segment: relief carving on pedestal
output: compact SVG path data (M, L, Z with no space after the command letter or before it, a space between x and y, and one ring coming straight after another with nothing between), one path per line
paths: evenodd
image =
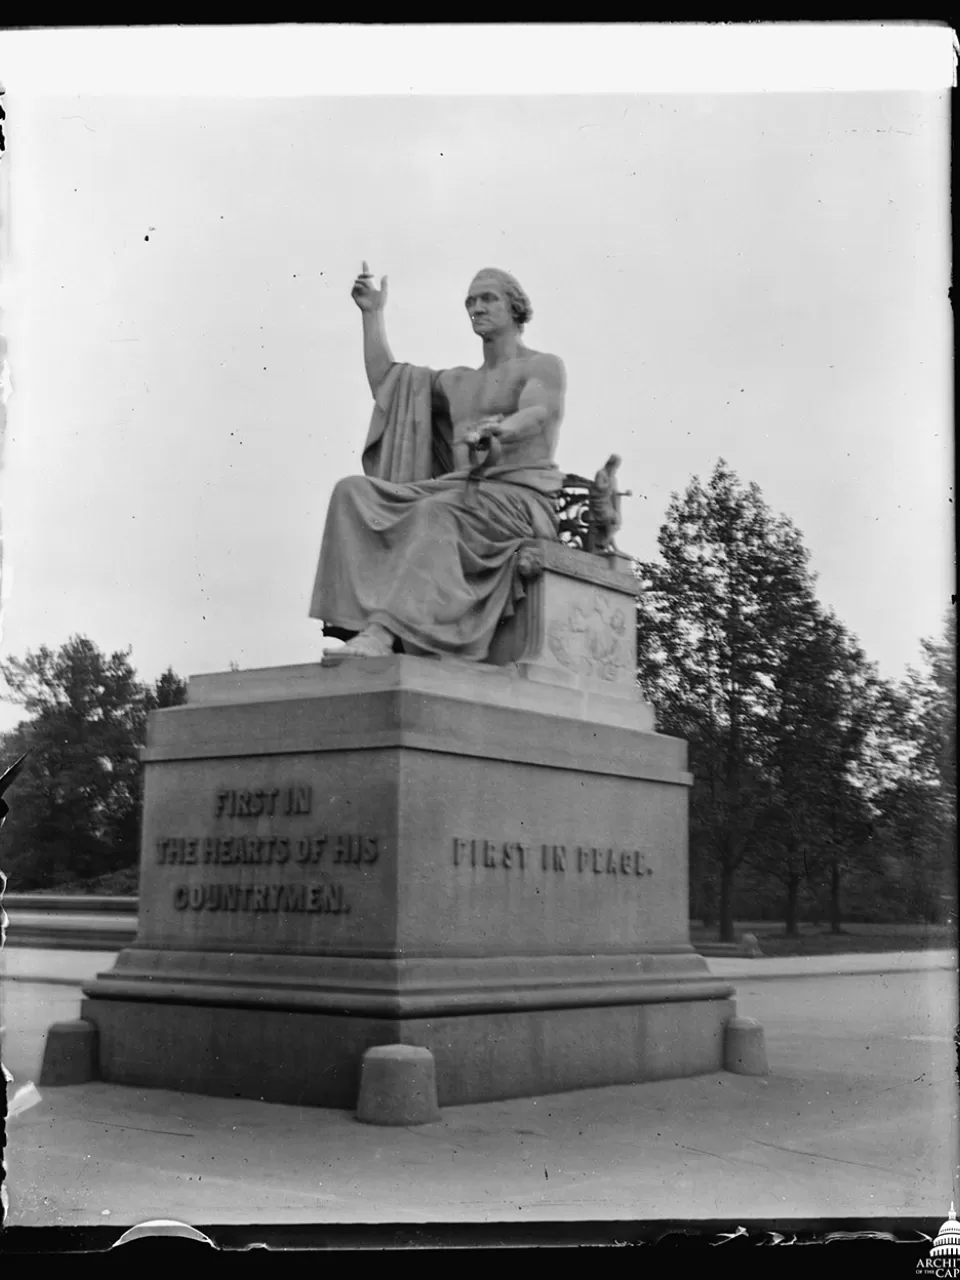
M615 681L632 668L629 628L632 623L632 613L618 601L612 601L599 592L594 592L589 602L571 605L565 618L554 620L547 629L547 646L558 662L567 669L595 679Z

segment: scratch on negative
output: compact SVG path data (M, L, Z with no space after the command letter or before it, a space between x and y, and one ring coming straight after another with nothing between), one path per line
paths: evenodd
M754 1143L780 1150L793 1154L863 1167L874 1169L887 1173L896 1173L897 1171L881 1166L877 1166L869 1163L844 1159L837 1157L791 1148L787 1146L756 1139L749 1139Z
M739 1163L745 1163L755 1167L760 1167L759 1162L741 1158L721 1155L707 1150L696 1148L682 1144L676 1144L681 1149L691 1151L700 1154L705 1154L728 1162Z

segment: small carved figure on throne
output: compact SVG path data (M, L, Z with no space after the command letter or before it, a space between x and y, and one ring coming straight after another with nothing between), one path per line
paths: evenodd
M632 491L618 491L616 485L616 474L621 464L621 458L614 453L598 473L590 487L589 512L589 525L585 549L594 554L620 554L614 542L614 536L621 526L621 515L620 498L632 495Z

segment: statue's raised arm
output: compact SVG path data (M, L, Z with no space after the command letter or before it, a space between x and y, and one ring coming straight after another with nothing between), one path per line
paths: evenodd
M362 315L364 359L367 378L372 394L376 395L388 371L395 361L386 337L384 313L388 289L387 276L382 276L379 291L373 286L373 277L365 260L361 272L355 280L351 294Z

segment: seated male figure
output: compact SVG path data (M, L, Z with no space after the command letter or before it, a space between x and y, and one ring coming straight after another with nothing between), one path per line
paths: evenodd
M396 363L383 326L388 282L375 289L365 263L351 293L362 314L366 375L375 400L374 418L364 455L365 475L340 481L331 496L310 614L323 620L325 633L348 640L338 657L379 657L396 651L485 660L499 621L510 613L523 592L513 568L517 551L528 539L557 537L554 497L563 485L554 459L563 410L566 373L559 358L527 348L521 337L532 312L527 296L511 275L487 268L472 281L466 299L467 314L482 343L483 361L478 369L460 367L438 372Z

